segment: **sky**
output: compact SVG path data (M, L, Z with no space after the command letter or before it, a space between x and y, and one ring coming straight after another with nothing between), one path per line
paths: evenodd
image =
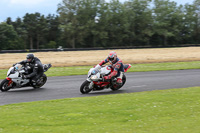
M15 21L18 17L22 18L27 13L33 13L37 12L41 13L41 14L46 16L49 14L57 14L56 9L57 11L58 4L62 2L62 0L0 0L0 22L4 22L9 17L11 17L12 21ZM175 1L178 5L183 4L187 4L185 3L192 4L194 0L169 0L171 1ZM127 1L125 0L119 0L122 2ZM107 2L110 0L106 0Z

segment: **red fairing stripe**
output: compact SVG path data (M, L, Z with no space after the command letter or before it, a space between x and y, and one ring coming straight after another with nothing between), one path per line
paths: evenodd
M10 86L10 85L13 81L12 82L11 78L6 77L6 78L9 82L8 81L8 86Z
M7 77L6 78L7 80L11 80L11 78Z
M101 87L103 87L111 83L109 82L97 82L93 81L93 83L100 86Z

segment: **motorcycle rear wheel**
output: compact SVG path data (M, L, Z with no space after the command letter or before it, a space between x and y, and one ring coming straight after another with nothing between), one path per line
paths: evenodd
M10 90L12 87L12 82L8 87L8 85L10 81L6 79L5 79L1 82L0 86L0 90L3 92Z
M80 92L83 94L85 94L89 93L92 89L89 89L90 82L86 80L87 81L84 81L80 88Z
M119 88L118 86L116 87L112 86L110 87L113 91L118 90L125 84L126 80L126 76L124 75L123 74L122 80L122 84Z
M36 85L32 85L32 87L36 88L40 88L41 87L45 84L47 80L47 77L44 73L42 77L39 78L41 79L39 79L41 83L36 83Z

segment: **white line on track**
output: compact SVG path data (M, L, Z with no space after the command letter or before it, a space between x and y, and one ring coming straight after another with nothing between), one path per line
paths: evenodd
M139 85L137 86L132 86L128 88L138 88L148 86L146 85Z

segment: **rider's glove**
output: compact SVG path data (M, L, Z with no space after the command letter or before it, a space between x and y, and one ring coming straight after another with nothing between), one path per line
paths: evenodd
M13 63L13 67L17 64L16 62L14 65Z

